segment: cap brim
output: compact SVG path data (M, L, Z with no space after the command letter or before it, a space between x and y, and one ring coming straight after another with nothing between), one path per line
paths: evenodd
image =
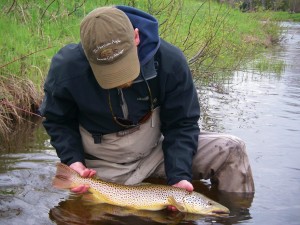
M95 77L99 84L103 89L109 89L117 87L134 80L137 78L140 72L140 63L138 58L137 49L135 46L134 48L130 49L126 55L117 61L113 63L109 64L102 64L100 65L90 62L91 67Z

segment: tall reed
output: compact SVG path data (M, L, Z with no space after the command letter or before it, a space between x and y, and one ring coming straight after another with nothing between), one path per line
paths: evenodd
M39 117L37 113L36 114L37 106L40 104L41 96L37 89L31 80L27 79L20 79L20 77L12 76L5 77L1 75L0 80L0 136L0 140L4 141L5 139L9 139L9 135L13 130L16 124L20 124L26 120L26 118L31 117L33 114L35 117Z

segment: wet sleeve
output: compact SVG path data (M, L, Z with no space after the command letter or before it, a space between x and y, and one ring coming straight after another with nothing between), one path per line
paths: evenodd
M83 148L79 131L78 114L78 109L71 95L66 87L62 83L57 81L62 74L67 71L62 64L58 53L58 55L53 58L49 72L44 85L44 91L45 93L44 98L39 110L44 119L43 124L50 137L51 144L56 150L58 156L62 163L69 165L78 161L84 163L84 159Z
M199 130L198 122L200 115L200 110L197 93L192 78L191 73L186 61L182 56L181 62L175 64L165 82L165 89L163 101L161 108L162 132L164 136L163 147L165 162L165 168L168 184L172 185L182 180L192 181L192 163L193 157L197 150Z

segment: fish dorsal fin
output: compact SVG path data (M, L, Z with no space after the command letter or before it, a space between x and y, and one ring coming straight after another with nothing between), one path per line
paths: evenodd
M167 199L169 204L176 207L179 211L184 212L185 212L185 208L183 204L176 201L174 197L173 196L169 196Z

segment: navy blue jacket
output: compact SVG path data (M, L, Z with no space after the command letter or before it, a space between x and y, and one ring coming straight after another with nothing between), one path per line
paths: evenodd
M141 68L150 86L155 106L160 106L161 131L164 136L163 147L167 182L171 185L185 179L191 181L192 177L192 159L197 149L199 132L198 121L200 112L197 95L187 62L182 52L177 48L158 37L157 21L148 14L130 7L119 6L129 17L134 27L138 27L140 31L139 57L141 64ZM43 124L51 138L51 142L62 162L68 165L78 161L84 163L84 152L79 131L79 124L95 136L121 131L123 128L114 122L108 103L108 90L102 89L97 82L93 74L80 43L78 44L70 44L64 47L53 57L50 69L44 85L45 96L40 109L41 115L45 117ZM149 96L146 84L139 75L131 87L122 90L128 106L129 119L137 122L149 109L149 102L144 100ZM123 117L120 105L120 97L117 89L111 89L110 92L113 111L116 116ZM148 68L155 66L155 74L150 73Z

